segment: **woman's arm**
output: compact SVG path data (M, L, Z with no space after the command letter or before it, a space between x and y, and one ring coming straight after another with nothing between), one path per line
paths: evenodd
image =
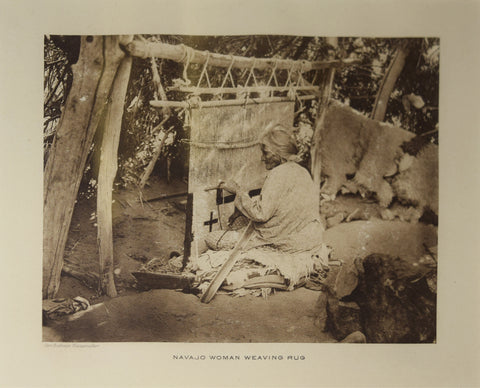
M264 184L260 196L256 198L251 198L247 191L240 189L236 194L235 205L246 217L255 222L259 222L263 223L269 221L274 215L278 207L279 200L284 188L279 176L272 169Z

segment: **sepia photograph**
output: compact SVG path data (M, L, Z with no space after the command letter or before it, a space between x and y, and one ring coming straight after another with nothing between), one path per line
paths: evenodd
M0 386L5 387L460 387L480 387L479 230L480 53L475 49L480 31L480 1L290 0L101 0L60 1L0 0L0 54L3 60L0 74L1 254Z
M44 342L166 342L317 343L326 342L381 343L434 343L436 339L439 120L439 37L398 38L336 37L273 35L214 36L160 35L45 35L44 42L44 199L42 316Z

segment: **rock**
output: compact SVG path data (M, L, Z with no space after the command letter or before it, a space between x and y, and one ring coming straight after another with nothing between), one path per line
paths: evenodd
M429 286L427 279L431 279L432 270L436 275L436 270L422 264L386 255L372 254L363 260L364 272L359 280L359 284L350 297L360 306L362 320L367 341L371 343L411 343L434 342L436 335L436 295Z
M314 322L315 326L319 327L322 331L327 331L326 323L327 321L327 301L328 297L326 292L321 292L319 297L317 300L315 308L316 313L315 316Z
M395 203L388 209L381 209L380 213L383 220L389 220L389 221L397 219L401 221L406 222L417 223L421 217L423 213L423 209L420 209L412 206L408 207Z
M327 221L327 228L330 228L339 224L345 219L345 213L341 212L339 212L334 216L327 218L326 223Z
M326 307L327 315L326 328L336 340L340 340L344 338L349 334L353 332L362 330L360 308L356 302L343 302L331 294L327 298L327 303Z
M350 334L358 331L364 333L367 343L430 343L435 341L436 333L436 264L434 259L423 256L416 260L399 258L387 255L372 254L362 259L350 260L338 270L331 273L325 283L325 289L317 303L317 316L323 330L328 330L337 341L347 342L346 337ZM348 342L357 336L352 336Z
M361 264L361 260L355 260L355 261L346 263L342 266L335 280L334 295L339 299L349 295L354 291L358 284L359 273L363 272L363 268Z
M344 343L366 343L366 339L365 335L361 332L360 331L356 331L350 334L341 341L339 342Z
M395 215L393 213L390 209L383 209L381 212L381 218L384 220L391 221L395 219Z

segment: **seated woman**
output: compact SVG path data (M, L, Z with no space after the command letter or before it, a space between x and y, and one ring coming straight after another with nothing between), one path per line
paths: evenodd
M321 269L328 265L328 250L322 242L323 228L320 220L319 207L319 191L315 186L309 172L298 164L297 149L293 135L281 125L276 125L267 131L261 139L262 160L269 171L259 197L251 198L246 190L233 181L226 181L220 184L220 187L236 195L235 206L241 213L253 223L254 230L231 273L227 276L226 283L232 285L231 289L240 288L244 281L250 279L253 273L260 275L279 274L285 281L290 290L317 269ZM200 283L204 280L210 280L228 256L229 251L207 251L198 261L190 264L190 269L197 274Z
M321 248L323 231L319 211L319 194L308 171L298 164L297 149L294 138L287 129L279 124L267 131L261 140L262 160L269 172L262 188L260 198L256 199L249 198L248 192L232 181L223 182L220 187L232 193L236 194L235 207L254 224L255 232L247 246L251 248L266 245L288 252L314 251Z

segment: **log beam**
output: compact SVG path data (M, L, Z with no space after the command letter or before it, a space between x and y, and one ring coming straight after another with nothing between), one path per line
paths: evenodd
M301 91L305 92L309 91L313 93L319 93L319 87L311 85L309 86L295 86L267 86L245 87L240 86L238 87L224 87L220 88L211 87L213 88L199 87L186 87L182 86L176 87L169 87L168 90L171 91L177 91L186 93L201 94L226 94L249 93L257 93L280 92L287 92L291 90L297 91Z
M123 46L126 52L131 55L136 57L145 58L153 57L167 59L178 62L196 64L204 64L208 61L208 65L228 68L228 67L245 69L246 68L260 70L267 69L288 70L304 72L329 68L338 68L357 63L357 61L338 60L318 61L311 61L247 57L227 55L197 50L184 45L175 45L159 42L152 42L135 40L132 42Z

